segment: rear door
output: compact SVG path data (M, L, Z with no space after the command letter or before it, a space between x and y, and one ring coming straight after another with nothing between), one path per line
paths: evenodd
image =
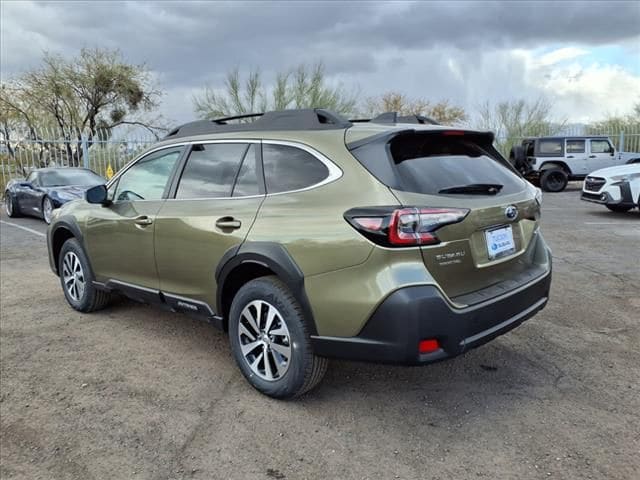
M565 157L573 175L585 175L590 172L589 168L588 157L586 150L586 141L583 139L566 139L565 152Z
M470 210L461 222L442 227L437 230L438 244L420 247L425 265L440 287L451 297L464 295L516 277L531 265L531 255L525 254L531 242L539 210L533 187L515 173L491 145L491 138L477 133L421 131L398 135L386 145L388 159L379 177L387 184L403 206L431 209L446 208L460 208ZM362 163L375 174L376 166ZM362 154L355 151L356 157L362 160Z
M215 306L216 289L215 270L226 251L240 245L244 240L254 220L264 197L264 188L260 163L260 142L239 142L194 143L173 189L172 198L168 199L159 214L156 222L155 243L156 261L160 278L160 287L168 302L179 308L198 313L211 314L207 306Z

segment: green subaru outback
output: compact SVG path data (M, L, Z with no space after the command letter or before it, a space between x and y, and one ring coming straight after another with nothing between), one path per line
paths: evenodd
M121 170L108 184L90 188L85 199L71 202L56 210L48 232L49 263L60 279L66 300L77 311L90 312L106 307L114 294L202 317L228 333L235 361L252 386L270 396L284 398L303 394L321 381L330 358L413 365L429 363L458 355L512 329L542 309L548 300L551 277L551 254L539 230L540 192L524 180L493 147L493 134L440 126L423 117L400 117L392 112L368 121L348 121L328 111L311 109L276 112L227 119L191 122L176 129Z

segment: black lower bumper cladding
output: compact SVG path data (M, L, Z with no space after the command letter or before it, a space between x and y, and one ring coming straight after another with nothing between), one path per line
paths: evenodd
M376 310L357 337L312 337L315 352L321 356L373 362L416 365L429 363L458 355L472 348L479 346L512 329L533 316L545 306L548 300L551 281L551 271L515 293L474 306L462 309L452 308L435 286L417 286L403 288L391 294ZM418 344L421 339L437 339L441 348L431 353L419 354Z

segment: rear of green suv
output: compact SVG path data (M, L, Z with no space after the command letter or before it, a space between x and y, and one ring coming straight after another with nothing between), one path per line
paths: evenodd
M50 225L48 239L51 264L72 307L85 312L105 307L114 293L204 318L228 332L234 357L247 380L262 393L279 398L301 395L320 382L330 357L388 363L423 364L455 356L512 329L544 307L550 291L551 256L538 228L540 204L537 190L519 176L492 146L493 135L426 124L419 118L384 117L370 122L352 123L321 109L266 113L253 123L233 124L226 120L188 123L130 163L106 186L89 190L86 201L73 202L59 211Z

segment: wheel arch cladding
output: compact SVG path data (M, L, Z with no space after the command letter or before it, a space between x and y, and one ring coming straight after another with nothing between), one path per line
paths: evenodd
M75 223L63 220L59 220L56 224L55 227L50 236L51 245L50 246L52 266L56 274L59 274L58 269L58 258L63 245L69 238L76 238L83 246L83 238L80 230Z
M559 161L547 161L542 164L539 169L541 172L545 170L551 170L549 169L559 168L569 175L572 175L571 170L565 162Z
M249 281L264 276L275 275L289 288L302 308L309 332L314 335L317 331L310 304L304 288L304 276L301 270L282 245L271 242L248 242L239 247L234 247L225 252L216 270L217 292L216 291L217 311L224 319L224 329L228 329L228 316L233 298L239 289Z

